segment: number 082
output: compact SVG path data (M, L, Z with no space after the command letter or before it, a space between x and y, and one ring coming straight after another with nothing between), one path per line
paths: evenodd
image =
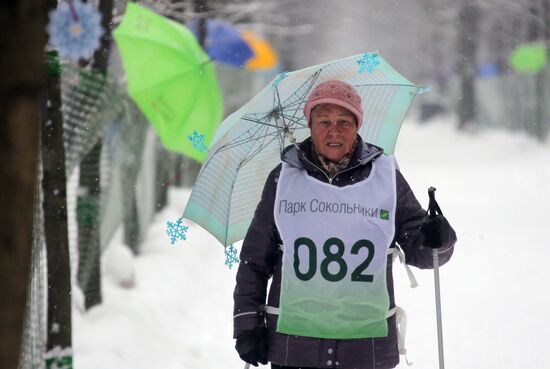
M325 280L332 282L336 282L340 281L346 277L348 271L348 267L343 256L345 249L344 242L338 238L333 237L326 240L323 245L323 251L324 257L320 264L320 273ZM299 237L294 243L294 261L293 265L296 276L303 281L307 281L314 277L317 271L317 247L312 239L305 237ZM364 282L373 282L373 275L362 273L367 269L374 257L375 248L372 242L365 239L361 239L354 243L350 251L352 255L357 255L362 248L367 248L367 257L351 272L351 281ZM301 261L299 257L299 249L305 246L308 250L308 259ZM300 266L301 262L307 263L307 269L304 273L300 271ZM329 271L329 264L336 263L338 267L336 271ZM337 246L334 253L332 246Z

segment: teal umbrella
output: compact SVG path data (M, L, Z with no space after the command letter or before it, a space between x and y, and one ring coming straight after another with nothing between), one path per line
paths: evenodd
M302 111L309 92L318 84L327 80L338 79L353 85L361 96L363 103L364 119L360 134L367 142L383 147L386 153L393 153L397 137L404 117L415 96L426 89L415 85L401 75L377 53L366 53L288 73L282 73L246 104L223 121L214 136L211 147L204 162L185 209L183 216L199 224L219 240L224 246L243 239L251 221L268 174L280 161L280 152L294 140L301 141L309 137L309 129Z

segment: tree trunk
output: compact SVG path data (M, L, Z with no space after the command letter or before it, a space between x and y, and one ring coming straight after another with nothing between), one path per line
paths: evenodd
M137 180L141 167L143 152L147 130L147 123L142 115L139 111L133 109L121 128L121 137L124 137L124 157L122 158L121 169L124 174L121 179L123 215L124 237L124 242L132 251L135 255L139 255L139 246L142 240L142 232L139 219L138 205L138 200L136 190Z
M157 142L156 154L155 193L155 210L158 212L166 206L168 202L168 190L170 178L170 172L171 164L170 155L160 142Z
M87 309L101 303L101 284L100 263L101 247L100 226L101 221L100 206L101 196L100 163L102 147L101 138L86 155L81 163L79 195L77 201L79 253L78 280L85 296L85 305ZM100 0L98 9L102 16L102 26L104 30L99 49L93 54L92 69L104 76L107 72L110 43L113 2L108 0Z
M102 144L98 141L91 150L83 159L80 165L79 192L77 200L78 244L79 249L78 270L77 276L79 285L83 292L85 299L85 305L86 309L101 303L101 289L100 256L101 252L100 239L100 161Z
M0 2L0 69L3 73L0 83L0 179L0 279L0 368L14 368L18 366L27 293L33 229L33 201L34 201L40 120L39 98L43 75L43 51L46 39L45 34L46 13L45 0L21 0L16 1Z
M183 157L181 156L176 157L175 164L176 177L175 179L176 185L191 188L194 184L200 171L201 164L195 160L187 157ZM207 16L199 16L198 21L198 36L197 38L200 45L204 48L207 35ZM193 6L194 10L197 14L206 13L209 11L208 2L207 0L193 0Z
M459 22L458 43L457 41L459 59L458 64L458 70L460 77L460 88L461 94L458 108L459 128L463 129L468 125L477 122L477 102L475 86L475 69L477 64L476 57L478 45L480 12L479 8L475 5L471 4L466 4L462 6L459 15Z
M47 350L49 351L57 347L63 349L71 347L71 280L67 217L65 158L63 139L63 121L61 111L60 69L55 72L55 68L49 68L49 72L46 78L46 93L45 100L46 108L42 120L41 147L43 171L42 187L44 196L43 200L45 241L47 258L47 289L48 293L47 326ZM49 0L50 5L56 6L55 1ZM56 54L52 59L56 62Z
M545 140L547 137L550 130L550 109L547 102L548 98L550 95L550 84L549 78L550 64L548 61L543 71L541 78L544 82L541 93L539 96L539 103L543 110L543 117L541 129L541 140ZM543 27L543 38L547 53L547 57L550 57L550 1L546 0L543 0L541 4L542 10L542 15L541 19Z
M546 135L547 122L545 120L545 107L548 103L545 99L545 68L536 73L535 80L535 105L530 118L531 121L528 127L530 133L540 140L543 141ZM537 2L539 4L532 4L530 10L530 15L528 27L528 41L534 42L539 41L545 42L545 37L547 33L546 29L550 26L544 23L545 19L547 5L545 1Z

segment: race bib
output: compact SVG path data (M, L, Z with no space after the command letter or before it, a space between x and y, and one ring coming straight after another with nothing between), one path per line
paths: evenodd
M387 253L395 233L395 211L396 203L395 164L392 156L381 156L374 161L370 175L366 180L343 187L334 186L311 177L306 172L284 163L278 182L274 211L275 221L284 245L279 312L277 331L281 333L321 338L344 339L388 336L386 316L390 307L386 279Z

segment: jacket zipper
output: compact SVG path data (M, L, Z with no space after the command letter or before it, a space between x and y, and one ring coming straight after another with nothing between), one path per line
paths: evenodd
M304 159L307 161L316 168L319 169L320 172L324 174L327 179L329 184L332 184L332 181L339 175L347 171L349 171L358 167L362 164L360 163L355 165L355 166L348 168L345 169L337 173L334 177L330 177L318 166L315 163L311 162L304 154Z

